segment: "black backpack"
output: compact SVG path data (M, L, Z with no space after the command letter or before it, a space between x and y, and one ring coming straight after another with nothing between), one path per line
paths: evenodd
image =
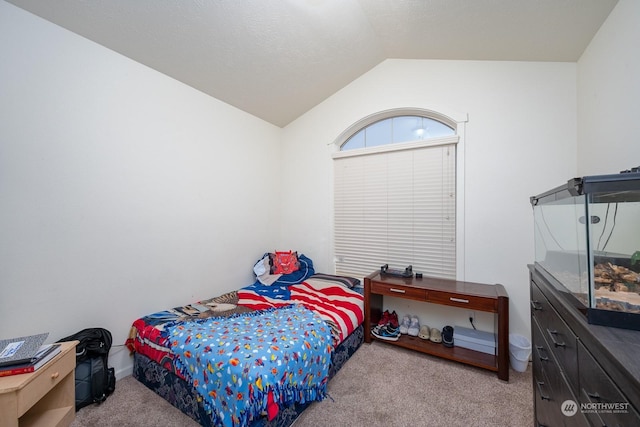
M108 330L101 328L88 328L62 339L58 342L72 341L76 340L80 342L76 347L75 392L76 411L90 404L103 402L115 389L115 373L114 368L108 368L108 357L112 342L112 335Z

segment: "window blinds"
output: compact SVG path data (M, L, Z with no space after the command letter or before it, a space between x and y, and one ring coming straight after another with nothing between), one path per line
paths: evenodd
M412 264L414 272L421 272L425 275L456 279L455 206L455 143L371 154L339 157L334 158L334 220L336 273L362 277L387 264L392 268L403 268Z

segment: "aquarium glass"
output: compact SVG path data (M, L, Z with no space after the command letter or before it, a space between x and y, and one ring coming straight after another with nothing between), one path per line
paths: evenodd
M574 197L566 198L534 206L535 261L552 275L587 307L589 303L589 278L587 242L587 235L585 195Z
M635 191L603 192L587 195L589 215L596 220L589 222L589 240L591 251L592 278L593 282L591 298L591 307L608 310L640 313L640 226L640 190Z

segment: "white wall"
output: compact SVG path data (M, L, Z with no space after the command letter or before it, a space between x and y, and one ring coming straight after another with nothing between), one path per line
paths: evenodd
M527 264L533 262L533 216L528 197L557 186L576 172L576 63L562 63L388 60L379 65L285 128L283 140L283 188L283 242L285 246L308 252L320 270L333 271L332 250L332 163L329 145L352 123L375 112L400 107L414 107L468 114L464 152L465 156L464 275L463 280L504 284L511 298L511 330L529 337L529 289ZM457 319L441 321L457 323Z
M281 130L152 70L0 0L0 338L49 331L49 343L86 327L102 326L113 332L115 345L124 344L132 321L144 314L220 294L253 282L251 265L277 239L278 199L277 169ZM125 348L114 348L110 361L121 376L131 373L131 361Z
M640 2L636 0L620 0L585 51L578 62L578 176L615 173L640 165L640 121L637 116L640 111L640 56L638 52L640 36Z

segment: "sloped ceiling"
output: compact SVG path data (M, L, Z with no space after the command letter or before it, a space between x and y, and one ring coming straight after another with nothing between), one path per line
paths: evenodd
M279 126L286 125L387 58L420 59L538 61L577 61L618 0L108 0L7 0L13 4L180 81L229 104Z

